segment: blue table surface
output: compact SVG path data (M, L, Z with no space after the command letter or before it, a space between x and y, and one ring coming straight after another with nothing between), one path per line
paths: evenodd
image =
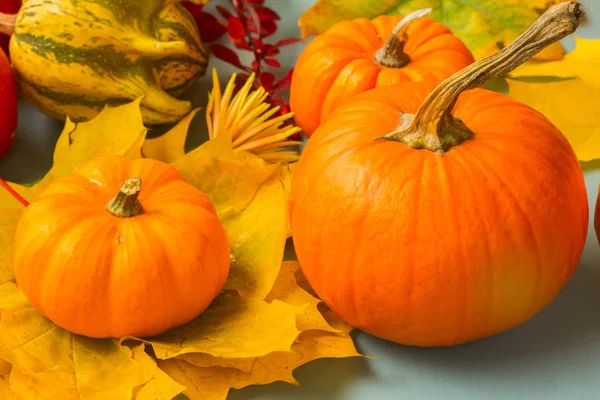
M301 386L278 383L231 391L231 400L330 399L350 400L385 399L545 399L600 399L600 250L592 225L593 212L600 180L600 168L585 171L590 209L590 222L586 246L577 271L561 294L545 309L525 324L503 334L456 347L426 349L397 345L360 332L355 332L356 345L363 354L382 356L374 359L355 358L318 360L299 368L295 374ZM62 126L21 101L17 139L9 155L0 162L0 176L11 181L28 182L41 177L51 167L53 149ZM279 32L274 39L300 35L296 19L315 1L307 0L269 0L268 4L282 15ZM578 37L600 38L600 0L584 1L588 18L577 32ZM205 106L211 78L207 75L199 80L189 96L196 106ZM303 46L299 44L284 49L281 56L283 70L292 67ZM187 147L192 148L201 143L205 134L200 117L193 124ZM222 82L236 69L213 59L210 66L218 68ZM571 37L563 41L568 50L574 45ZM224 1L215 0L209 7Z

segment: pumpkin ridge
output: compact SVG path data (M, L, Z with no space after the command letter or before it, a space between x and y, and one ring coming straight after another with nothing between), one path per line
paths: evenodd
M321 119L326 118L336 106L346 98L350 97L354 94L362 92L376 86L378 77L382 70L375 65L371 65L373 61L363 58L358 58L345 64L337 73L324 98L321 111ZM355 77L361 74L360 85L355 85Z
M536 261L538 278L541 273L541 265L544 263L540 253L540 243L538 235L536 234L537 230L531 225L531 215L535 215L535 220L540 220L539 211L538 207L532 207L532 210L528 213L524 210L521 203L524 199L519 196L515 195L510 184L488 163L488 159L479 157L477 163L471 163L471 165L475 165L480 168L481 173L495 178L497 182L498 192L506 194L513 204L512 209L516 211L519 215L519 220L524 221L524 225L533 244L534 245L529 247L534 249L534 254ZM529 307L523 313L524 316L531 315L531 310L537 309L538 304L540 300L539 278L536 279L534 288L532 290L532 295L535 301L531 301ZM524 198L526 202L531 203L535 205L537 202Z
M74 230L82 230L82 225L86 225L88 229L95 230L101 229L106 222L104 217L92 211L83 210L79 212L68 213L70 217L79 216L78 218L63 222L64 218L59 218L60 214L55 215L56 227L51 237L44 241L32 248L29 248L32 257L31 262L45 267L35 269L38 270L36 287L40 288L35 291L40 295L32 303L36 308L40 307L42 313L46 316L51 313L51 309L56 307L56 297L51 294L51 287L54 283L48 284L49 280L49 276L56 276L58 271L60 277L57 282L55 286L62 286L58 282L63 282L68 279L70 274L75 273L76 271L64 269L60 270L57 266L58 258L49 259L44 256L47 254L48 249L61 247L66 245L65 237L69 237ZM70 242L72 250L68 254L69 264L82 245L90 246L93 241L84 242L79 238ZM97 222L84 224L83 222L86 218L90 218ZM50 307L43 307L42 304L46 304L47 299L51 299ZM42 209L53 208L53 204L45 204Z
M458 249L457 255L459 259L468 259L465 255L463 241L461 238L460 221L458 221L458 214L451 211L456 207L454 203L454 198L449 194L453 192L444 157L435 157L433 161L436 165L435 174L437 186L436 189L437 195L445 199L441 206L450 211L443 213L449 216L447 223L448 228L446 232L450 237L457 238L456 248ZM467 292L468 292L467 267L464 263L460 263L453 267L457 269L457 274L460 275L457 285L454 289L457 293L456 298L456 310L458 314L458 319L453 337L452 342L457 342L463 336L468 324L467 318L469 310ZM447 250L447 246L444 242L438 249L443 248L444 254L440 256L446 260L450 260L452 256L452 252Z
M484 313L486 319L482 324L484 332L493 332L492 325L494 321L497 304L495 300L495 296L494 284L497 280L495 276L496 267L495 269L492 261L490 267L486 269L488 278L486 281L488 284L484 291L487 293L487 309L489 312ZM457 173L457 175L465 177L469 182L476 182L477 176L473 169L469 166L472 162L466 160L463 152L455 153L456 167L461 167L462 173ZM471 192L471 198L477 200L469 202L475 208L472 210L475 215L483 215L484 213L479 208L482 203L478 194L482 192L477 190L474 185L464 185ZM481 221L484 227L485 232L493 232L493 227L489 224L488 220L501 220L501 217L498 206L493 208L495 214L491 215L489 206L485 211L487 218L482 218ZM481 235L485 239L480 241L485 247L485 256L488 260L494 260L493 253L488 239L489 235ZM468 199L463 198L466 202Z

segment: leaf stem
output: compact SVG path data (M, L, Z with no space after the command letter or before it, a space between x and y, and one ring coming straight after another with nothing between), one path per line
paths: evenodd
M10 186L9 186L7 182L0 178L0 186L1 186L6 190L17 200L26 207L28 207L30 203L25 199Z
M425 149L435 152L446 152L452 147L473 137L473 132L459 120L454 118L451 113L460 93L479 86L491 79L505 75L551 44L562 39L576 30L584 13L581 9L581 4L574 2L563 2L552 6L543 14L517 39L497 53L474 63L448 78L440 84L428 95L415 115L403 114L399 128L381 138L401 142L417 149Z
M404 17L399 22L394 28L390 36L385 43L376 53L374 57L375 62L385 67L392 68L400 68L410 63L410 57L403 51L408 37L406 29L410 23L428 14L432 11L432 8L425 8L411 13Z

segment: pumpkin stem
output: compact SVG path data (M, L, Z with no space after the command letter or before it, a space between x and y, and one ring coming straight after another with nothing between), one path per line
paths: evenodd
M126 180L123 184L117 196L108 202L105 209L113 215L120 218L127 218L135 216L142 212L142 206L138 198L141 188L142 180L138 177Z
M473 132L460 120L452 116L451 112L460 94L464 91L480 86L488 80L505 75L551 44L575 32L584 13L581 9L581 4L574 2L563 2L552 6L543 14L517 39L494 55L482 59L459 71L438 85L426 98L415 115L403 114L398 129L380 138L401 142L417 149L427 149L434 152L446 152L452 147L474 136Z
M390 68L400 68L410 63L410 57L403 51L408 37L406 29L411 22L424 16L431 12L433 8L425 8L411 13L406 16L396 25L387 41L375 54L374 59L379 65Z
M3 34L10 36L14 33L15 27L16 26L17 14L9 14L1 13L0 11L0 33Z

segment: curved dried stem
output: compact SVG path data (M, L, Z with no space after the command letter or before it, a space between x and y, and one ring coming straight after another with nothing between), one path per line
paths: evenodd
M452 147L472 137L473 133L460 121L450 114L460 94L465 91L479 86L491 79L503 76L531 58L549 45L562 39L576 30L583 15L582 6L576 2L564 2L552 6L534 22L530 28L509 45L495 54L474 63L446 79L428 95L415 115L404 114L399 128L381 138L402 142L414 148L422 148L437 152L446 152Z
M410 63L410 57L403 51L408 37L406 29L410 23L428 14L432 11L432 8L425 8L409 14L405 17L396 25L386 43L376 53L374 57L375 62L383 66L391 68L400 68Z

